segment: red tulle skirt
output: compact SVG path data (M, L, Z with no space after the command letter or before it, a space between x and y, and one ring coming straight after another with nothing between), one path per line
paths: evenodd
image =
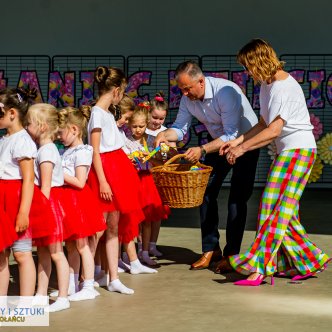
M52 212L55 220L54 227L51 234L45 237L34 240L33 244L36 246L47 246L53 243L60 242L64 241L63 230L63 224L65 215L63 206L64 192L63 187L52 187L51 189L49 201Z
M88 185L85 185L83 189L80 189L68 186L63 186L63 197L61 201L65 215L63 223L63 239L69 241L87 237L96 234L97 232L104 231L107 227L105 220L98 201L95 197Z
M138 173L141 185L140 189L141 193L140 197L143 210L145 217L145 221L150 222L159 221L163 219L167 219L170 213L170 208L166 205L163 204L158 191L154 182L152 174L148 171L139 171Z
M25 239L36 239L51 235L54 228L55 221L49 201L41 192L38 186L34 185L34 192L29 215L29 226L26 231L18 233L18 240ZM0 205L14 227L16 226L16 219L19 209L21 201L22 180L0 180Z
M3 211L1 207L0 208L0 252L9 247L18 239L18 236L13 225L13 224L7 214Z
M112 201L105 201L100 197L99 182L93 166L89 174L88 183L98 200L104 213L105 212L120 211L120 218L118 232L120 242L127 243L134 239L138 234L138 225L145 217L142 209L139 194L140 196L140 181L135 168L122 149L114 151L100 154L101 159L105 176L111 188L113 194Z

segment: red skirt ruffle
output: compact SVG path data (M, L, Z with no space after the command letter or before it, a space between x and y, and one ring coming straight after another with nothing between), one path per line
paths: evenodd
M148 171L139 171L138 173L141 185L140 189L141 193L140 197L143 210L145 217L144 221L148 222L152 222L159 221L163 219L167 219L170 213L170 208L166 205L163 204L158 191L154 182L152 174Z
M107 227L105 220L98 201L93 194L88 185L85 185L83 189L80 189L68 186L63 186L63 197L61 201L64 210L65 216L63 224L63 239L69 241L87 237L96 234L97 232L104 231Z
M34 184L34 192L29 215L29 226L26 231L18 233L18 240L25 239L35 239L47 236L51 234L55 224L55 220L48 200L42 193L38 187ZM16 219L19 209L21 200L22 180L0 180L0 205L9 218L9 219L14 227L16 226Z
M104 213L105 212L119 211L120 213L119 227L118 232L120 242L127 243L134 239L138 234L138 224L145 219L142 209L139 194L140 196L140 181L135 168L122 149L114 151L100 154L101 159L105 176L111 188L113 194L112 201L105 201L100 197L99 184L96 173L93 166L89 174L88 183L98 200Z
M0 252L9 247L18 239L18 236L15 230L15 228L6 213L0 207Z
M51 189L49 201L52 212L55 220L54 227L51 234L45 237L39 238L35 240L33 244L36 246L47 246L53 243L60 242L64 241L63 232L63 224L65 215L62 202L64 198L64 191L63 187L52 187Z

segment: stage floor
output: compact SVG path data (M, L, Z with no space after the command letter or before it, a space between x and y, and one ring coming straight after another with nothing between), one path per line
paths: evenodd
M38 331L76 331L109 331L161 332L230 331L234 332L281 331L303 332L312 331L330 331L332 327L332 265L323 273L297 284L291 284L287 278L276 278L274 287L266 283L259 287L237 287L232 282L240 277L234 273L219 275L210 270L189 271L190 264L198 258L201 251L198 209L174 211L170 220L165 222L160 234L159 248L165 255L160 261L159 273L154 275L139 275L119 274L125 285L134 289L136 294L129 296L112 293L100 288L101 295L94 300L71 303L71 310L50 314L50 327L31 328ZM322 191L308 190L303 197L301 210L303 223L310 233L312 240L332 257L332 217L331 190ZM256 189L250 202L248 223L242 246L243 251L249 246L255 235L254 231L260 190ZM28 328L6 328L2 327L1 331L24 331ZM221 228L221 246L223 246L225 233ZM223 218L225 206L221 201L220 211ZM221 200L225 200L227 189L221 196ZM14 283L10 291L17 289ZM14 274L17 266L13 266Z

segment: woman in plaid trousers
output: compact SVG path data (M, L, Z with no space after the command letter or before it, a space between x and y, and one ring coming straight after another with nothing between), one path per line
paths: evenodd
M247 279L235 282L236 285L249 286L259 286L266 277L270 277L273 285L273 276L276 271L281 275L292 276L294 280L305 279L325 269L330 258L310 240L300 222L299 213L299 201L308 179L316 156L316 146L305 98L301 87L293 77L283 70L283 63L279 61L273 48L266 42L260 39L253 39L238 52L238 60L253 79L261 83L260 97L261 115L260 122L248 132L234 140L225 144L220 150L220 154L225 154L229 163L234 164L237 158L246 152L265 146L274 140L277 147L277 155L271 166L260 204L257 235L252 245L246 253L229 257L229 262L233 269L243 274L248 275Z

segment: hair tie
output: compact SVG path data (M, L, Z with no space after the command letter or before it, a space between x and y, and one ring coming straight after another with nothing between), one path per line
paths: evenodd
M20 94L18 93L17 92L17 96L20 104L21 103L22 103L23 100Z
M138 107L142 107L148 109L149 111L150 107L151 106L147 103L149 102L144 101L146 102L140 102L138 105Z
M164 102L164 98L160 96L156 96L154 99L157 101L162 102Z
M1 101L0 104L0 108L3 108L5 106Z

